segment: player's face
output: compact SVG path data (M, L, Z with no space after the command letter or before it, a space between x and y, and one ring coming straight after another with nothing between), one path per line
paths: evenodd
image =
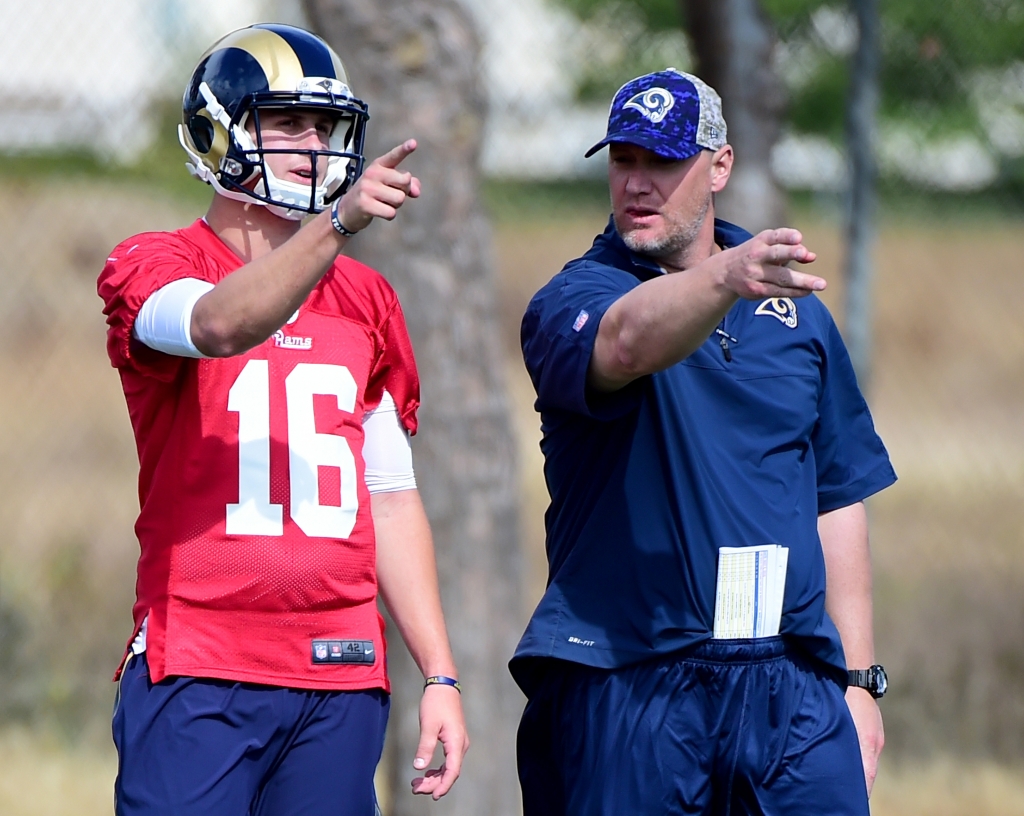
M259 120L263 148L268 149L295 151L326 150L329 146L329 139L337 123L336 115L313 109L287 108L261 110ZM278 180L309 185L312 174L312 164L308 154L296 153L267 153L265 160L271 171ZM319 156L317 163L317 183L321 183L326 172L328 160L327 156Z
M708 219L712 201L712 194L716 189L714 168L716 155L705 149L689 159L681 160L668 159L640 146L624 143L612 143L609 147L609 180L613 215L617 230L631 250L654 257L666 257L686 249L698 236Z

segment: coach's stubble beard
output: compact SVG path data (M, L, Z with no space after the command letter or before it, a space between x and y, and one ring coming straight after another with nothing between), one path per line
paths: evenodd
M713 196L709 192L698 204L695 210L689 207L675 212L662 213L666 223L665 233L660 236L646 236L643 230L624 231L616 224L618 230L625 244L631 251L653 258L666 258L685 251L698 237L713 201ZM686 212L694 213L691 217L686 218Z

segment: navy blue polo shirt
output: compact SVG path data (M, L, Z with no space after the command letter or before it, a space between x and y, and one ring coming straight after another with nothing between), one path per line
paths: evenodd
M545 516L550 581L509 666L524 688L537 658L558 658L598 667L619 667L691 646L712 637L718 548L776 544L790 548L780 632L832 667L846 668L838 632L825 611L825 567L817 529L817 515L860 501L893 483L896 477L858 387L850 360L830 313L817 297L737 302L724 319L728 354L715 333L687 359L607 395L587 389L587 372L599 324L610 304L643 282L664 273L656 263L628 250L611 223L584 256L571 262L534 296L524 317L521 337L525 361L537 393L536 409L541 413L546 482L552 502ZM715 242L727 249L751 237L735 225L716 220Z

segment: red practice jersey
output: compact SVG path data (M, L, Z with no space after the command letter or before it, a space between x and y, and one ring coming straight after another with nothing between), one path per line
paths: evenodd
M396 294L378 272L341 256L299 309L298 317L258 347L235 357L216 359L181 358L152 350L132 338L132 326L145 299L169 282L189 276L216 283L243 264L202 220L181 231L137 235L115 248L97 283L108 324L108 354L120 373L140 459L138 536L140 550L134 618L136 634L146 616L148 669L154 683L170 675L207 677L309 689L388 688L382 620L376 606L375 540L362 454L364 414L378 405L385 389L393 396L403 425L414 434L420 390L410 341Z

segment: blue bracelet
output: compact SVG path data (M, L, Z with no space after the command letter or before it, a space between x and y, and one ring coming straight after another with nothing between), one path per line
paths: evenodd
M341 199L339 197L332 205L330 211L332 224L335 230L340 234L347 237L355 236L356 232L348 229L340 220L339 207Z
M427 677L425 680L424 689L432 685L445 685L454 687L460 694L462 690L460 682L454 678L441 675Z

